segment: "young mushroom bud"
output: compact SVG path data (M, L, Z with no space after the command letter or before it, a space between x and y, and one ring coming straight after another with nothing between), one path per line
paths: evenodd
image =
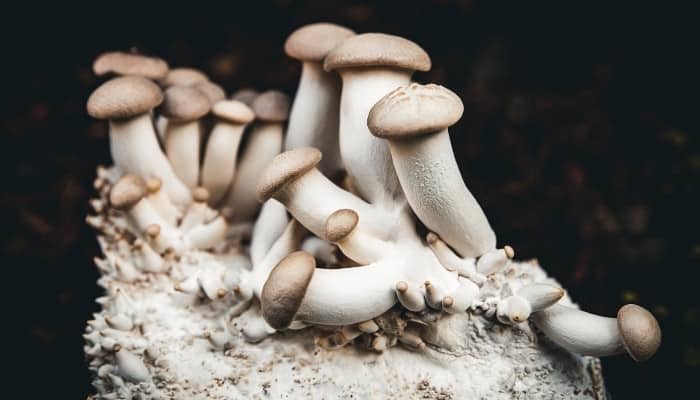
M423 294L417 286L409 284L408 282L401 281L396 284L395 289L399 301L408 311L419 312L425 310L426 306L426 302Z
M146 181L146 189L148 193L147 197L149 201L157 211L170 225L175 226L180 215L180 211L173 204L162 189L162 181L158 178L151 178Z
M540 311L555 304L564 296L565 292L563 289L552 285L535 283L523 287L517 291L517 295L523 298L530 303L531 308L533 312Z
M209 190L210 196L210 204L215 205L223 198L232 183L236 168L238 150L245 128L255 117L253 111L243 103L235 100L224 100L214 104L212 111L216 118L216 122L212 130L207 143L201 174L202 186Z
M557 304L533 314L533 319L537 327L549 338L554 342L569 351L578 354L598 357L624 353L628 353L632 359L639 362L647 360L653 356L661 343L661 331L657 321L651 313L642 307L632 304L625 305L618 311L617 318L610 318L599 316L569 307Z
M533 310L530 303L525 298L515 295L513 296L509 296L502 300L498 303L496 316L499 321L505 324L516 324L524 322L529 317Z
M271 327L279 330L286 329L292 322L300 307L308 286L314 274L316 266L314 257L305 252L298 251L287 256L273 269L263 287L261 295L261 305L263 317Z
M240 222L249 222L253 220L259 208L255 193L256 185L261 172L267 167L275 156L280 153L282 147L284 123L287 119L289 110L289 99L286 94L276 91L266 91L257 97L251 107L256 117L256 122L250 133L235 174L233 184L223 203L237 210L233 221Z
M506 245L503 249L494 249L482 255L477 262L476 267L478 273L485 275L489 275L505 268L514 256L514 249L510 246Z
M153 80L157 80L165 77L169 70L168 64L160 58L131 53L115 51L117 52L107 52L102 54L96 58L93 64L93 72L98 76L114 75L123 76L139 76Z
M394 166L409 204L418 217L428 228L434 231L463 257L477 257L495 248L496 238L480 206L464 184L451 146L447 128L459 120L463 112L463 104L457 95L442 86L432 84L428 85L411 84L399 88L384 96L370 111L367 123L370 130L376 137L388 139Z
M367 117L372 106L385 95L399 86L408 84L414 71L426 71L430 69L431 63L429 56L422 48L413 42L397 36L377 33L367 33L350 37L332 50L324 59L324 70L329 71L337 71L341 77L343 85L341 95L339 128L340 150L345 166L354 186L362 197L371 203L392 207L403 197L396 175L392 167L391 157L386 142L371 135L367 127Z
M308 146L317 148L325 155L319 165L319 170L327 176L331 176L342 168L338 138L338 125L341 82L337 75L323 70L323 60L330 51L345 39L356 34L351 30L332 23L316 23L301 27L293 32L287 39L284 46L285 54L302 62L302 69L299 84L291 110L285 141L285 150Z
M160 108L161 114L167 118L167 125L165 129L165 150L176 174L190 189L197 186L199 178L199 165L201 134L200 130L199 119L208 113L211 108L208 97L200 91L192 87L182 86L171 86L164 92L164 100Z
M93 118L109 120L110 151L116 167L123 172L135 174L145 178L158 177L162 182L163 188L173 202L179 205L184 205L190 202L190 192L174 173L169 162L160 149L154 130L150 114L152 109L162 102L163 96L157 85L145 78L133 76L114 78L104 83L93 92L88 100L87 111Z
M142 178L135 175L127 174L118 180L111 189L109 199L111 204L115 209L126 212L134 223L138 232L145 230L149 225L154 224L164 225L166 223L149 202L144 199L146 195L146 184Z
M337 244L345 255L354 261L360 264L367 264L379 260L386 251L389 244L363 232L357 228L359 221L359 216L354 210L346 209L342 209L336 211L329 216L326 222L325 233L325 237L329 242Z

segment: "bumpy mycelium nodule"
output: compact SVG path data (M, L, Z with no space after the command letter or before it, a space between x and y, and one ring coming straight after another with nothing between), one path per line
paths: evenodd
M514 262L515 251L508 245L497 246L496 236L480 206L463 181L447 130L461 118L464 108L459 96L442 85L410 83L413 70L428 70L432 62L423 48L405 38L378 33L358 34L342 26L322 23L305 26L292 33L284 46L287 54L303 63L297 97L291 102L283 92L243 89L230 97L197 69L169 67L158 58L116 52L102 54L93 66L97 75L118 75L99 86L87 101L88 114L109 121L112 167L98 167L95 188L100 196L90 201L95 213L86 219L96 229L104 256L95 259L106 294L97 300L103 307L88 323L85 348L98 398L254 398L258 397L461 398L522 396L530 398L605 396L597 357L625 353L638 362L652 357L660 344L661 332L652 314L638 305L625 305L613 319L580 311L562 288L534 262Z

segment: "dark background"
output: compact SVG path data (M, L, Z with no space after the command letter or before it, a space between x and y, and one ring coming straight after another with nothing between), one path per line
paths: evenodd
M700 253L697 211L700 168L695 54L698 50L694 12L660 3L648 6L578 6L528 2L514 4L489 1L319 1L229 2L227 7L200 4L194 9L184 9L172 2L167 7L104 3L104 9L85 7L53 9L42 6L4 13L0 120L0 170L3 174L0 204L3 306L4 367L12 370L6 382L22 389L24 398L84 398L91 390L82 352L82 330L96 306L92 301L99 293L92 258L99 254L94 233L83 223L96 165L110 163L105 124L90 119L84 110L87 97L99 82L91 74L91 62L100 51L133 48L163 57L173 66L200 67L230 92L242 86L279 89L294 94L300 65L286 58L281 48L287 34L302 24L323 21L339 22L360 32L379 31L405 36L422 45L433 58L433 71L415 76L418 81L440 83L456 91L465 102L466 114L452 132L454 148L467 183L488 214L502 244L512 244L521 260L536 257L586 310L612 316L623 303L636 302L655 312L665 336L657 356L642 365L622 356L603 359L605 378L614 398L644 398L671 393L694 397L700 365L698 286Z

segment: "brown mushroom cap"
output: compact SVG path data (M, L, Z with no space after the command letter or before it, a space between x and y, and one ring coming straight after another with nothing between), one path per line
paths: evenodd
M202 187L195 187L192 192L192 196L194 201L200 203L205 203L209 201L210 195L209 191L206 188Z
M192 85L192 86L204 93L208 97L209 101L212 106L218 102L226 98L226 94L222 87L210 81L202 81Z
M341 209L334 212L327 218L326 222L325 231L327 240L333 243L337 242L348 236L355 228L359 221L359 216L354 210L348 209Z
M166 76L169 69L168 63L158 57L151 57L143 55L123 52L108 52L100 55L96 58L93 64L93 72L98 76L103 76L108 74L121 75L134 75L156 80Z
M389 93L373 106L369 113L367 123L369 129L375 136L388 139L404 139L424 134L442 131L455 123L461 118L464 108L463 103L455 93L445 87L433 84L423 85L413 83L406 86L400 87Z
M236 100L242 102L247 105L251 106L256 97L260 94L257 90L250 88L242 88L233 93L230 97L231 100Z
M281 122L287 120L289 114L290 102L289 96L279 91L269 90L257 96L251 106L258 120L270 122Z
M330 23L314 23L299 28L292 33L287 39L284 46L285 53L292 58L303 61L321 62L329 52L348 37L355 35L354 31L339 25Z
M204 81L208 81L208 77L200 70L193 68L175 68L170 70L166 76L159 80L160 85L165 88L176 85L181 86L191 86Z
M235 100L222 100L213 105L212 113L217 117L238 124L246 124L250 122L255 118L255 114L250 107L249 107L243 102Z
M147 193L146 183L140 176L128 174L120 178L112 188L109 197L111 205L115 208L119 210L127 211L139 202Z
M147 113L163 101L163 95L159 87L150 80L142 77L134 76L125 76L112 79L104 83L95 90L90 96L87 103L87 110L88 114L97 119L124 119Z
M347 38L330 52L324 60L324 70L329 71L344 68L382 66L421 71L428 71L431 67L431 60L425 50L415 43L407 39L397 36L379 33L366 33Z
M258 183L256 193L259 201L264 202L285 186L291 181L304 174L315 167L321 159L322 155L318 149L309 147L302 147L287 151L276 156L271 163L263 173Z
M653 315L647 310L635 304L627 304L618 310L617 319L618 327L622 340L624 346L631 358L637 361L644 361L652 357L656 352L661 342L661 331L657 321Z
M262 289L261 296L261 305L263 317L271 327L279 330L287 328L292 322L301 304L316 267L315 258L310 254L303 251L297 251L286 256L271 272Z
M191 121L202 117L210 111L211 107L208 97L198 89L188 86L170 86L164 93L164 99L159 110L165 117L175 121Z

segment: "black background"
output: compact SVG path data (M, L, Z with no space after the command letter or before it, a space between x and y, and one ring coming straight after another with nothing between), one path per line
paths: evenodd
M379 31L405 36L422 45L433 58L433 70L416 76L417 81L440 83L456 91L465 102L465 116L451 131L454 148L466 182L484 208L502 244L512 244L519 259L537 258L586 310L612 316L624 302L640 303L655 313L665 334L661 349L654 359L640 365L623 356L606 358L603 363L608 388L617 399L654 397L673 392L693 398L700 364L698 287L700 252L697 215L700 150L698 146L697 35L692 11L660 3L653 5L579 5L526 2L508 3L490 1L344 2L318 0L209 4L184 9L174 2L159 6L118 2L82 7L29 5L23 10L5 10L2 27L2 85L0 91L0 170L3 175L0 202L2 273L4 350L5 388L19 388L24 398L83 398L92 391L82 352L81 334L99 293L92 257L98 254L94 233L83 223L96 165L110 163L105 125L86 116L85 100L98 83L89 70L94 57L102 51L133 48L165 58L171 65L200 67L229 91L244 86L281 89L293 95L300 67L281 50L286 35L302 24L323 21L339 22L360 32Z

